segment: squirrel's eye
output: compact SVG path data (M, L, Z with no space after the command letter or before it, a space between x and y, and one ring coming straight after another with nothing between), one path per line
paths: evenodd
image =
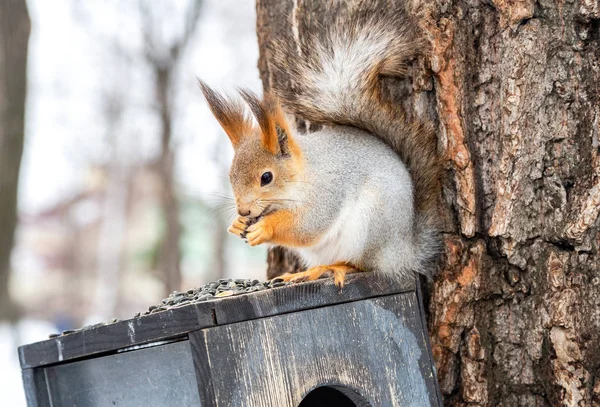
M270 183L271 183L273 177L271 172L266 172L262 174L261 179L261 186L264 186Z

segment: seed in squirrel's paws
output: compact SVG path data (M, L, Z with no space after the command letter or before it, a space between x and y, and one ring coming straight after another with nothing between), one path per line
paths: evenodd
M211 110L230 140L234 150L230 178L239 216L233 231L244 239L253 234L252 246L267 244L288 247L307 263L322 267L309 278L323 275L328 266L332 267L336 285L342 286L345 274L359 269L396 276L412 277L415 271L432 274L436 267L422 267L435 261L443 246L437 224L440 175L444 172L437 151L437 136L433 126L394 111L380 96L382 82L374 79L389 73L401 73L417 53L424 39L419 31L405 28L418 23L403 6L404 1L396 7L377 7L377 19L362 8L350 8L342 17L322 26L322 36L310 37L311 56L303 57L282 38L272 38L274 60L282 62L288 81L274 81L272 91L265 92L262 97L242 89L239 94L247 106L220 94L200 80L199 85ZM283 106L290 114L324 126L307 134L297 131L294 120L288 121ZM257 224L261 227L248 233L249 226ZM390 225L396 225L394 233L389 232ZM356 239L357 230L364 238Z

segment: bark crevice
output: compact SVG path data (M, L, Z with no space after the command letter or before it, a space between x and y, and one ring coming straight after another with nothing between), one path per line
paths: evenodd
M411 114L428 118L439 127L440 145L445 154L447 166L444 182L445 251L438 276L428 289L429 331L441 386L447 405L466 406L600 406L599 354L600 344L600 146L600 2L591 0L569 2L494 0L490 2L413 0L413 5L431 49L412 66L409 80L388 82L390 95ZM306 33L293 33L286 17L300 12L319 18L321 3L316 0L258 0L257 5L261 76L266 89L273 80L267 46L270 36L283 36L291 41ZM280 253L269 258L270 271L284 265L287 271L297 266L289 256ZM351 0L351 7L375 0Z

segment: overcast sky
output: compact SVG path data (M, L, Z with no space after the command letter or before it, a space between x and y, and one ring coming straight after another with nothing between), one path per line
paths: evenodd
M114 135L131 160L139 162L155 155L160 128L152 104L152 89L149 74L142 57L141 38L135 1L125 2L114 0L29 0L32 28L29 52L29 80L25 150L23 160L20 194L21 211L32 212L45 208L77 192L85 182L86 170L92 163L102 163L109 155L106 121L103 115L103 102L107 95L119 95L125 106L124 118ZM177 116L174 139L179 159L177 174L181 189L187 193L201 194L218 188L232 155L228 142L205 105L195 82L196 75L218 88L234 90L237 86L261 89L256 63L258 55L255 27L254 0L205 0L199 28L177 76L178 97L175 102ZM215 142L223 143L219 157L215 157ZM174 4L181 8L187 2L163 2L161 6ZM164 25L177 30L178 22ZM172 35L166 28L163 35Z

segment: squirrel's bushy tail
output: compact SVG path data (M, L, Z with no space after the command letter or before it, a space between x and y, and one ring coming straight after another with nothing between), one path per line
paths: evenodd
M344 7L342 2L336 2L332 9L318 12L322 19L319 23L306 18L307 13L299 13L305 17L292 16L292 38L273 39L269 48L273 62L271 86L282 102L292 113L312 123L346 125L363 129L381 138L395 150L408 168L414 183L416 213L415 232L418 249L422 252L423 268L433 256L427 253L437 252L439 245L436 223L437 202L439 195L439 175L441 169L435 134L430 126L417 120L408 119L401 106L388 100L382 86L382 77L402 77L406 73L407 65L425 46L419 27L413 17L408 14L402 1L395 1L390 4L378 4L374 1L367 1L354 8Z

